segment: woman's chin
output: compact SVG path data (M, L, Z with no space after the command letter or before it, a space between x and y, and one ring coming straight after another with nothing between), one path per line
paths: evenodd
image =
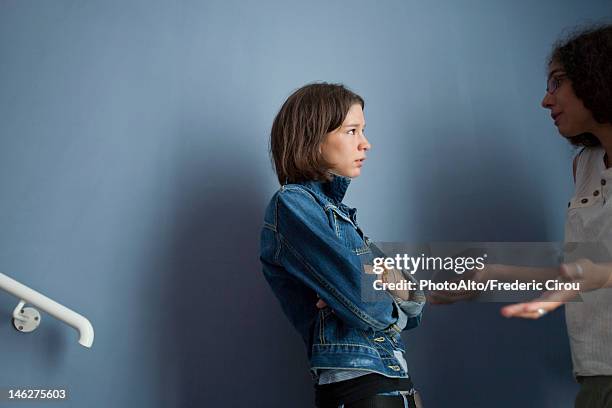
M568 139L569 139L576 136L577 135L576 133L571 131L565 127L563 126L557 126L558 133L562 136Z
M583 132L570 131L566 129L560 128L558 128L558 130L559 134L560 134L567 139L571 139L583 133Z
M338 170L332 171L333 173L344 177L353 178L358 177L361 173L361 168L357 167L354 168L346 169L343 171Z

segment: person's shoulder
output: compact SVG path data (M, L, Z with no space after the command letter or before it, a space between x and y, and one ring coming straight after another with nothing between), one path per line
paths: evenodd
M598 160L602 160L605 153L605 149L601 146L585 146L580 149L576 154L573 161L575 166L580 167L580 162L592 164Z
M273 194L265 211L264 222L269 228L281 233L289 225L309 223L318 218L323 217L325 212L324 207L318 200L316 196L305 186L298 184L287 184L282 186Z
M572 162L572 167L575 184L579 178L581 180L581 174L587 174L593 170L597 170L603 160L605 153L603 146L583 146L575 155Z
M320 205L318 198L314 192L304 185L295 183L297 184L286 184L281 186L274 195L273 199L275 202L287 205L304 202Z
M265 213L266 222L276 225L280 213L284 217L290 217L294 216L303 217L307 217L309 212L312 212L312 208L317 208L319 205L316 198L308 188L299 184L285 184L275 191L268 203Z
M578 150L577 154L576 152L576 157L581 157L595 155L600 155L606 152L603 146L599 145L597 146L585 146Z

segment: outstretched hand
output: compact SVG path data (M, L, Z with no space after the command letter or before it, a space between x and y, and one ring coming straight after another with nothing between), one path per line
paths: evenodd
M556 309L565 303L561 302L536 301L514 304L501 308L501 314L505 317L509 318L514 317L529 319L538 319L550 312Z
M476 290L457 290L453 291L449 290L440 290L436 291L432 291L427 294L427 299L430 304L449 304L461 301L471 300L480 295L480 291ZM484 269L475 269L469 272L464 273L461 277L454 281L469 280L479 283L486 282L488 273L489 266L485 265Z
M576 298L580 292L584 292L594 290L606 286L610 276L610 272L608 267L596 264L587 259L581 259L573 263L560 264L558 280L562 282L579 284L579 289L555 290L545 292L539 297L532 301L515 304L503 307L501 310L502 315L506 317L515 317L531 319L538 319L550 312L556 309L563 304Z

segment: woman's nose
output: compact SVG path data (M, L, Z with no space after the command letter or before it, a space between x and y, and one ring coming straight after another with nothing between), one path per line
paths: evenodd
M366 135L362 134L362 140L360 144L360 148L363 150L367 150L366 151L371 149L371 145L368 140L365 136Z
M552 109L552 107L554 104L554 95L550 94L549 92L545 92L544 98L542 99L541 104L542 107L548 109Z

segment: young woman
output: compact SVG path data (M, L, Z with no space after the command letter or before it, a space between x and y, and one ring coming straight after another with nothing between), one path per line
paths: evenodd
M548 76L546 92L541 105L550 111L551 117L560 134L581 149L573 161L575 193L568 204L564 241L578 248L591 249L596 242L600 249L597 263L590 259L580 258L559 268L534 272L533 268L498 265L490 265L471 278L482 282L491 279L506 280L522 279L528 281L534 278L551 279L580 283L582 301L569 302L579 293L574 290L548 292L535 301L507 306L502 309L503 316L536 319L566 303L566 318L575 375L581 386L576 402L576 408L612 408L612 288L612 257L612 122L612 25L605 25L582 30L556 44L548 61ZM439 292L429 295L433 303L449 303L470 297L474 294Z
M371 284L376 277L370 273L373 257L385 256L365 235L357 222L356 211L342 202L351 179L360 175L371 146L365 135L364 100L340 84L317 83L304 86L293 93L282 106L274 121L271 132L271 153L280 188L273 196L266 210L261 237L261 259L264 274L287 317L303 338L315 386L315 398L317 407L415 407L414 391L403 354L405 348L399 332L415 327L420 323L424 297L420 291L379 292L374 290Z

